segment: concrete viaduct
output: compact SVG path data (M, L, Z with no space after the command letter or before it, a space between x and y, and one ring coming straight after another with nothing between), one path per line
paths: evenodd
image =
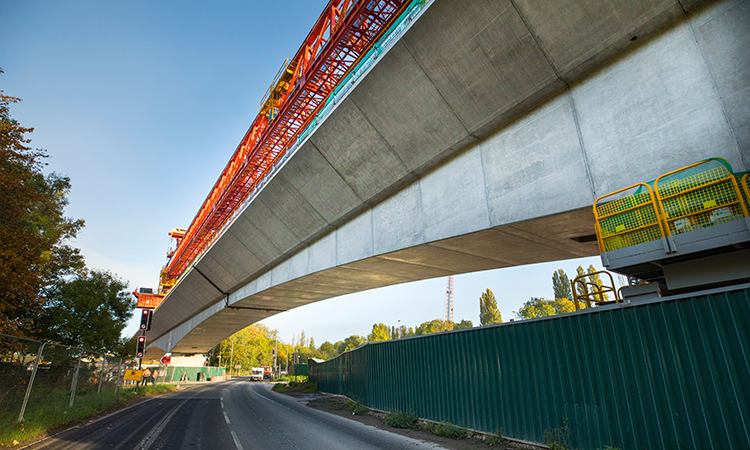
M427 3L409 27L306 140L202 258L182 279L155 313L146 357L159 357L163 352L203 353L241 328L284 310L357 291L446 275L599 254L593 235L592 203L598 196L711 156L725 157L737 171L750 169L750 0L709 2L698 0L434 0Z

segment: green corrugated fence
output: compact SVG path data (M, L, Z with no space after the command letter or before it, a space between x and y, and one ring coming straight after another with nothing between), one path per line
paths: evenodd
M211 366L201 367L187 367L165 366L165 376L157 378L159 382L179 382L183 374L187 374L188 381L198 381L198 373L203 373L203 381L208 381L210 377L226 375L226 367L215 367Z
M566 315L371 344L318 364L310 360L310 378L318 383L319 391L346 395L374 409L412 412L422 417L492 433L501 431L505 436L542 443L545 430L561 427L568 419L573 449L598 449L608 446L621 449L750 449L750 288L715 294L628 305L614 305Z

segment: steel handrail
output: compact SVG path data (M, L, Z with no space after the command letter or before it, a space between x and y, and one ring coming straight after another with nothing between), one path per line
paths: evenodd
M671 219L667 217L666 210L664 209L663 200L686 194L711 185L730 180L734 189L735 194L738 198L741 209L744 217L748 217L748 212L742 200L742 196L735 178L731 171L727 170L729 176L716 181L706 183L701 185L700 187L688 189L680 193L663 198L660 194L658 185L659 181L665 177L714 160L712 157L663 174L654 181L654 189L659 206L659 212L666 226L666 231L668 236L672 235L667 223L694 215L695 213L685 215ZM721 206L722 208L739 202L733 202ZM706 209L707 210L717 209L718 208Z
M599 197L594 202L593 208L596 224L595 229L599 246L601 252L605 252L604 239L600 225L600 221L606 218L614 216L621 213L637 209L649 205L653 206L656 219L656 224L647 226L650 227L658 224L661 236L661 237L665 237L664 225L662 224L657 203L654 194L654 190L646 183L637 183L635 184ZM602 199L642 186L646 186L651 200L640 205L617 212L609 215L599 216L597 209L598 204ZM631 232L635 230L629 230L626 232ZM639 229L647 228L645 227L640 227Z

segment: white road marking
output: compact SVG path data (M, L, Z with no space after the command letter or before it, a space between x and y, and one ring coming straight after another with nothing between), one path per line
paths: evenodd
M238 438L237 434L233 431L231 431L231 434L235 443L237 450L243 450L243 448Z
M143 439L136 447L137 449L144 450L148 450L158 437L171 419L176 413L188 400L184 400L170 411L153 429L150 433L146 435Z
M227 415L225 411L224 414L223 412L224 416L224 417L227 424L231 424L230 420Z

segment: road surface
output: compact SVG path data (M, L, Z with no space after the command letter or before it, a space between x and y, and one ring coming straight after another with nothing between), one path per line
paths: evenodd
M29 447L36 450L91 449L125 450L136 449L207 449L211 450L340 449L440 449L437 445L411 439L308 407L291 397L275 393L270 389L272 385L236 379L227 382L191 385L173 393L153 398L107 416L97 421L80 425Z

